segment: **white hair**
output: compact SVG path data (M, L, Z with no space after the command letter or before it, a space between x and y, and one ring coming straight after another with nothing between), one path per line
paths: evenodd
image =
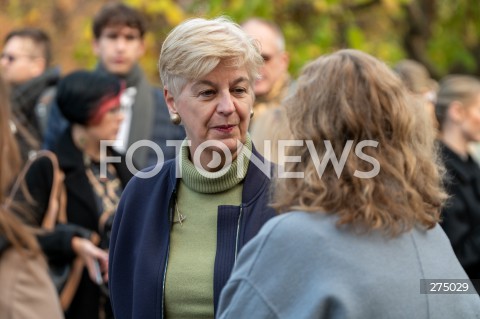
M159 61L159 68L160 76L164 86L175 96L179 94L188 81L196 80L206 75L215 69L220 62L226 62L229 66L236 67L245 66L252 86L258 75L259 69L263 63L258 42L247 35L238 25L226 17L219 17L211 20L197 18L186 20L170 32L162 46Z

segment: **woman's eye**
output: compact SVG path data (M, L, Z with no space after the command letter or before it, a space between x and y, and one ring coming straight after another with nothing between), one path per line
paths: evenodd
M199 94L200 96L205 97L211 97L215 94L215 90L204 90L206 91L201 91Z
M233 93L238 94L243 94L247 92L246 88L240 87L235 88L233 89Z

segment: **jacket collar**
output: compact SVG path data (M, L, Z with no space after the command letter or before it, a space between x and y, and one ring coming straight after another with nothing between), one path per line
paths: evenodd
M73 141L72 135L71 126L70 126L59 139L58 143L55 150L61 166L63 170L76 169L84 170L85 166L83 160L83 154L81 150L76 147ZM109 155L117 156L121 155L112 148L108 147L107 151ZM127 177L130 178L131 174Z
M35 104L40 95L49 87L55 85L59 81L60 77L60 68L50 68L43 73L37 77L32 79L25 83L20 85L13 88L12 93L12 101L15 101L14 105L15 107L25 111L29 111L33 104Z
M84 169L83 156L82 152L76 147L73 141L71 127L70 125L65 131L59 139L58 143L56 147L55 152L57 154L60 165L63 170L80 169Z
M250 161L250 162L244 182L242 197L242 202L246 204L246 205L250 205L257 197L261 196L261 192L258 191L266 184L269 184L275 165L264 158L256 149L254 145L252 145L252 152L253 156L257 157L261 162L265 162L269 164L270 173L270 177L266 176L257 166Z
M250 161L245 179L244 180L244 184L242 192L242 202L248 205L262 194L258 191L267 183L270 183L271 177L266 176L259 168ZM176 158L165 162L164 164L169 171L168 188L169 193L175 193L177 185L180 179L176 177L180 175L176 173L176 169L180 167L179 161L181 160L178 154ZM264 158L256 149L254 145L252 145L252 154L258 158L262 162L267 162L270 166L270 176L272 176L275 165Z

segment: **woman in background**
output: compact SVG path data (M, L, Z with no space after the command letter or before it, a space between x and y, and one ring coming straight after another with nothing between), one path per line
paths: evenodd
M451 242L456 255L470 278L480 278L480 168L469 153L469 142L480 142L480 80L471 76L457 75L449 75L440 82L440 87L436 104L436 112L440 126L440 147L447 171L446 182L447 193L451 196L442 211L443 220L441 224ZM478 291L480 291L480 286L476 285Z
M26 227L11 210L14 205L7 196L8 192L20 170L21 163L19 150L11 131L9 119L11 118L8 96L5 81L0 76L0 208L0 317L5 319L16 318L45 319L43 318L61 319L63 316L57 294L48 274L48 267L35 237L32 233L30 228ZM23 209L17 205L16 210Z
M441 187L441 175L434 151L434 132L427 123L427 113L419 111L400 79L383 63L369 55L356 50L343 50L321 57L307 66L298 80L296 93L285 102L294 140L304 141L304 147L293 147L288 154L302 159L286 168L290 172L303 172L304 178L280 178L276 183L273 205L282 214L268 222L259 233L242 251L229 281L222 292L219 308L219 318L474 318L480 315L480 300L476 294L428 294L431 285L421 279L455 279L453 288L472 291L474 287L454 284L468 279L453 252L448 239L438 224L441 206L446 196ZM321 174L320 159L332 153L338 158L346 154L343 169L328 164Z
M96 255L102 269L106 275L110 229L120 196L132 174L127 168L125 159L109 147L103 156L119 156L121 161L107 164L101 154L101 140L115 140L121 123L124 117L120 105L120 96L122 92L122 85L116 76L85 71L76 71L66 76L58 85L56 98L58 107L70 124L67 130L60 136L54 151L57 156L60 168L66 176L64 182L67 197L66 214L69 225L75 225L79 231L74 240L70 232L63 232L65 247L58 247L54 258L62 262L69 262L79 253L75 248L76 238L90 239L104 250L101 254L96 250L89 257ZM92 271L95 261L91 258L86 258L86 266L74 297L65 314L67 319L80 318L96 319L104 310L108 319L112 317L108 296L102 293L98 284L102 284L102 279ZM27 175L27 183L32 196L37 202L33 217L38 223L43 220L48 206L53 173L51 162L45 157L33 164ZM99 243L94 239L99 237L103 240ZM88 248L91 253L94 248L91 244ZM106 169L102 173L102 162ZM45 248L53 250L55 247L50 246Z

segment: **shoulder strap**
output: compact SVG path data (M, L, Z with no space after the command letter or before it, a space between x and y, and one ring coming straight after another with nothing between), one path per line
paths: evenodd
M21 137L28 145L31 149L36 150L40 149L40 142L29 130L29 129L33 130L35 129L31 127L27 128L28 127L23 124L22 124L14 115L11 120L14 126L16 131Z
M10 247L10 244L8 240L4 236L0 235L0 257L4 251L9 247Z
M25 179L27 172L35 161L42 157L47 157L51 161L53 169L53 176L51 190L47 209L41 227L47 230L53 230L57 223L66 223L67 220L66 215L66 193L63 181L64 181L64 175L59 166L57 157L53 152L46 150L37 151L34 156L30 157L17 178L12 188L6 203L7 207L10 205Z

